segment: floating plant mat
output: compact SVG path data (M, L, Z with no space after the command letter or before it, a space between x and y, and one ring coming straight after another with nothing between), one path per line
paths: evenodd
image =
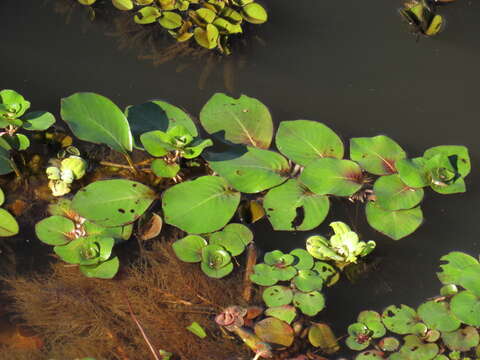
M10 289L6 292L14 301L12 309L19 315L17 320L29 324L41 337L46 344L41 351L24 358L43 360L47 358L69 359L90 356L99 359L148 359L152 356L131 315L128 302L149 338L156 347L175 354L183 359L196 359L203 360L232 358L249 359L247 349L224 337L212 318L223 308L241 299L241 278L239 273L225 281L213 281L204 275L198 267L179 261L173 253L169 242L156 242L152 249L144 252L142 258L134 262L114 281L99 281L86 278L74 269L68 268L59 263L54 265L50 272L30 278L19 277L6 279ZM202 340L185 328L196 322L206 331L207 336Z

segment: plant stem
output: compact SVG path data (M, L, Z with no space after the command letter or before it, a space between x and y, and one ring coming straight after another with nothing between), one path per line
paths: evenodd
M99 164L103 166L115 167L127 169L131 169L131 166L127 165L121 164L105 161L100 161Z
M10 160L10 164L15 173L18 178L22 178L22 175L19 170L15 162L16 161Z
M138 174L138 172L129 154L128 153L124 153L124 157L125 157L127 161L130 166L130 168L134 174Z
M257 259L257 253L255 245L252 241L247 248L247 258L246 267L244 275L242 296L244 300L248 303L250 303L252 296L252 284L249 276L253 273L253 267L255 266Z

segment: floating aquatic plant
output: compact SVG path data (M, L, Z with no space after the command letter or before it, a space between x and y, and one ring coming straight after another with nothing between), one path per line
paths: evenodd
M51 159L51 166L46 169L46 173L49 180L49 188L51 189L54 196L63 196L67 194L71 191L71 186L74 181L80 179L85 175L88 163L81 157L78 149L72 146L68 146L65 150L63 150L57 155L58 159Z
M478 260L464 253L458 252L452 252L439 259L445 262L441 267L438 277L443 284L440 295L423 303L416 309L403 305L398 306L392 305L386 308L381 315L373 311L365 311L360 314L356 323L350 325L348 331L350 336L345 340L347 345L351 350L362 351L356 358L357 360L376 359L407 360L407 359L438 360L468 359L477 357L480 340L479 330L480 326L480 291L480 264ZM364 350L372 346L370 350Z
M409 26L412 32L418 36L421 34L428 37L436 35L441 31L444 25L444 18L440 15L436 14L434 1L426 0L410 0L405 2L403 8L399 9L399 13L404 20Z
M112 0L113 6L119 10L132 12L134 21L140 25L158 24L171 36L179 42L186 42L193 38L198 45L207 49L218 49L221 53L230 54L229 41L231 36L243 33L245 23L261 24L267 21L268 16L264 7L253 0L209 0L205 1L193 0ZM97 0L78 0L79 3L88 6L93 6Z

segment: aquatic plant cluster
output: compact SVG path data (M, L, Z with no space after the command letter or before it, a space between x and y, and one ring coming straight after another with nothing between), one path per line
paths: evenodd
M396 240L409 235L422 224L423 214L419 205L423 199L425 186L442 195L465 192L464 178L470 171L470 161L467 148L460 146L438 146L426 150L422 157L408 158L405 151L395 141L384 135L350 139L350 160L344 159L344 146L339 136L324 124L308 120L282 121L274 138L279 152L269 150L273 137L273 122L268 108L258 100L245 96L235 99L220 93L214 95L201 110L200 122L212 138L227 145L227 152L204 151L214 143L211 139L201 139L191 116L179 108L162 101L153 101L129 107L123 112L107 98L93 93L78 93L62 100L61 115L76 137L82 140L105 145L124 156L133 172L152 171L157 177L171 179L172 184L161 194L163 218L165 222L195 236L184 239L175 249L196 252L183 256L190 261L201 261L203 270L217 277L226 276L232 269L231 257L240 254L253 237L242 225L225 227L248 199L247 212L256 208L258 219L265 213L274 230L300 231L311 230L321 224L328 214L331 196L366 202L365 211L368 222L373 228ZM159 196L156 191L141 183L124 179L95 181L77 192L71 202L71 215L105 228L118 228L130 225L142 216ZM153 157L150 168L136 169L130 155L134 148L147 151ZM52 227L67 235L54 246L61 246L69 242L75 224L56 217L66 225L60 228L54 221ZM17 150L4 148L3 174L16 169L12 155ZM2 137L16 136L19 120L8 112L8 129ZM86 164L77 155L70 179L84 176ZM325 239L317 238L310 241L312 247L325 247ZM23 98L18 94L15 107L21 109ZM108 244L113 244L115 237L109 237ZM51 180L52 171L50 167L47 172ZM45 236L38 236L45 242Z
M479 358L480 349L480 309L480 264L478 260L462 252L452 252L439 259L445 262L441 267L441 271L437 275L443 285L440 291L440 295L421 304L416 310L406 305L392 305L388 307L380 314L374 311L364 311L359 314L357 322L350 325L348 329L349 336L345 342L350 349L362 352L356 356L355 360L378 360L382 359L399 360L415 359L428 360L450 360Z
M119 10L132 12L133 20L138 24L145 25L157 23L169 34L179 42L186 42L193 38L197 44L206 49L216 49L225 54L230 54L229 39L232 35L244 33L244 23L261 24L267 21L268 16L264 7L253 0L209 0L205 1L197 0L111 0L112 5ZM78 0L79 3L88 6L93 6L98 0Z
M371 253L377 244L372 241L361 241L359 235L343 222L331 222L332 236L313 235L306 240L305 247L285 253L279 250L267 252L262 262L249 264L254 235L248 225L266 217L275 231L306 231L315 229L327 218L332 197L344 199L346 203L364 202L366 218L371 227L395 240L408 236L421 225L424 216L420 207L426 187L441 195L466 192L465 178L471 170L468 148L458 145L445 145L429 148L420 156L410 158L399 144L387 136L359 137L350 139L349 159L345 159L344 143L337 134L323 123L304 119L281 122L275 134L271 113L259 100L243 95L237 99L217 92L201 109L199 121L210 138L202 138L192 117L182 109L160 100L129 106L123 111L106 97L93 93L77 93L61 100L61 116L77 139L109 147L112 154L123 156L127 164L105 162L98 165L128 169L128 177L89 181L89 163L96 162L68 142L46 168L44 176L56 200L48 206L49 216L35 224L36 235L44 243L52 246L58 258L76 267L88 278L111 279L119 272L120 262L114 246L129 240L134 232L139 240L149 240L159 235L164 222L180 231L179 239L172 243L172 252L184 263L199 263L202 272L210 278L223 278L233 272L237 257L249 249L244 283L263 286L262 297L265 308L234 305L225 308L216 318L217 324L240 337L259 357L270 358L279 345L308 354L311 345L328 354L338 350L336 339L327 325L307 320L322 311L326 303L322 289L337 282L343 269ZM477 320L477 297L479 261L464 254L452 253L442 259L448 261L439 276L444 285L441 297L421 305L417 311L405 306L389 308L381 315L373 311L362 312L349 330L347 345L354 350L365 350L370 344L376 347L359 355L359 360L388 357L393 360L432 359L450 349L449 359L455 360L457 351L469 352L478 343ZM17 132L22 129L42 131L48 129L55 121L53 115L43 112L25 113L31 104L13 90L2 90L0 123L4 129L0 137L0 174L15 173L21 179L29 138ZM19 232L18 224L9 212L0 208L0 236L13 236ZM201 338L207 336L201 325L194 321L186 328ZM403 344L393 336L384 338L387 331L406 336ZM6 196L0 190L0 206ZM275 139L276 150L271 149Z

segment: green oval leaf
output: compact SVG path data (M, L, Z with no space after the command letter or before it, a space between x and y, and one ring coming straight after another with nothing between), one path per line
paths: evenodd
M166 29L172 30L177 28L181 26L183 22L182 17L178 14L174 12L168 11L164 11L158 20L159 24Z
M204 176L194 180L178 184L170 188L163 193L162 200L162 204L165 222L175 226L187 232L196 234L212 232L218 230L227 224L234 214L240 202L240 193L231 189L225 179L217 176Z
M395 174L378 178L374 185L373 189L379 206L386 210L395 210L410 209L418 205L422 201L424 194L423 188L414 188L410 187L403 182L398 174Z
M296 308L294 306L288 305L282 305L284 306L270 307L265 310L265 315L267 316L276 318L285 322L289 324L294 320L297 314L296 312Z
M139 24L150 24L156 21L161 15L161 13L156 7L152 6L146 6L142 8L135 14L134 19L134 21ZM180 20L181 22L181 17Z
M209 153L207 159L211 168L216 172L223 177L237 190L246 193L256 193L276 186L286 181L289 165L286 159L281 155L275 152L251 147L244 147L242 146L223 153Z
M270 147L273 134L273 122L268 108L258 100L244 95L237 99L233 98L221 93L216 93L205 105L202 109L200 115L200 121L207 132L220 140L229 144L243 144L266 149Z
M395 240L398 240L407 236L414 232L423 222L423 214L421 208L418 206L412 209L392 211L383 209L377 204L374 202L368 202L366 206L366 214L368 223L376 230L390 237Z
M408 306L404 305L400 305L400 308L394 305L390 305L392 306L387 307L382 314L383 323L388 330L397 334L406 334L413 333L415 325L418 323L417 316L415 310Z
M329 194L339 196L351 196L361 188L363 183L363 177L361 169L355 162L347 160L343 160L332 158L322 158L311 162L305 168L300 177L300 181L306 185L310 190L317 194L324 195Z
M464 146L448 145L444 145L442 146L438 146L427 149L424 154L424 159L430 159L439 154L447 156L454 167L462 177L466 176L470 173L471 169L471 165L469 153L468 148Z
M75 136L82 140L100 144L105 144L118 152L125 153L132 151L132 137L127 119L122 112L112 101L105 97L94 93L77 93L61 100L61 114L62 118L69 126Z
M38 238L43 242L49 245L63 245L68 243L72 238L68 236L75 230L75 225L73 221L65 217L61 216L51 216L42 220L35 225L35 231Z
M303 292L309 292L317 290L321 290L323 283L323 279L316 271L312 270L299 270L297 275L291 280L297 289Z
M361 167L371 174L380 175L389 175L397 172L395 164L398 160L406 158L406 153L395 141L388 137L383 135L379 135L374 137L352 138L350 141L350 158L359 163Z
M202 248L202 252L201 257L202 257L201 268L204 273L210 277L215 278L221 278L229 274L233 269L233 265L231 262L231 257L229 253L222 247L218 245L207 245L206 247Z
M311 161L317 159L327 157L332 157L342 159L344 154L344 148L343 143L336 133L332 131L329 127L319 122L307 120L297 120L293 121L282 121L279 126L275 139L278 150L295 163L305 166Z
M118 257L115 257L111 259L103 262L99 264L91 265L81 265L80 270L86 277L93 278L107 279L111 279L115 276L119 269L119 265L120 265Z
M108 227L113 227L132 223L136 220L149 208L156 196L155 192L148 187L140 183L133 181L120 179L97 181L92 183L78 191L74 197L72 203L73 210L83 217L100 225Z
M471 256L462 252L450 252L450 253L440 258L440 262L441 261L447 262L441 265L440 264L441 272L436 273L439 279L443 284L459 284L459 280L463 273L463 270L467 268L472 265L477 265L479 264L478 260Z
M7 210L0 208L0 237L8 237L13 236L18 234L19 230L19 226L16 220Z
M471 326L464 327L453 332L442 332L442 339L445 344L450 350L455 351L460 351L465 352L470 350L478 345L480 341L480 337L477 329Z
M178 173L180 169L180 165L176 163L168 163L163 159L156 159L151 163L151 168L154 174L159 177L171 178L175 177Z

